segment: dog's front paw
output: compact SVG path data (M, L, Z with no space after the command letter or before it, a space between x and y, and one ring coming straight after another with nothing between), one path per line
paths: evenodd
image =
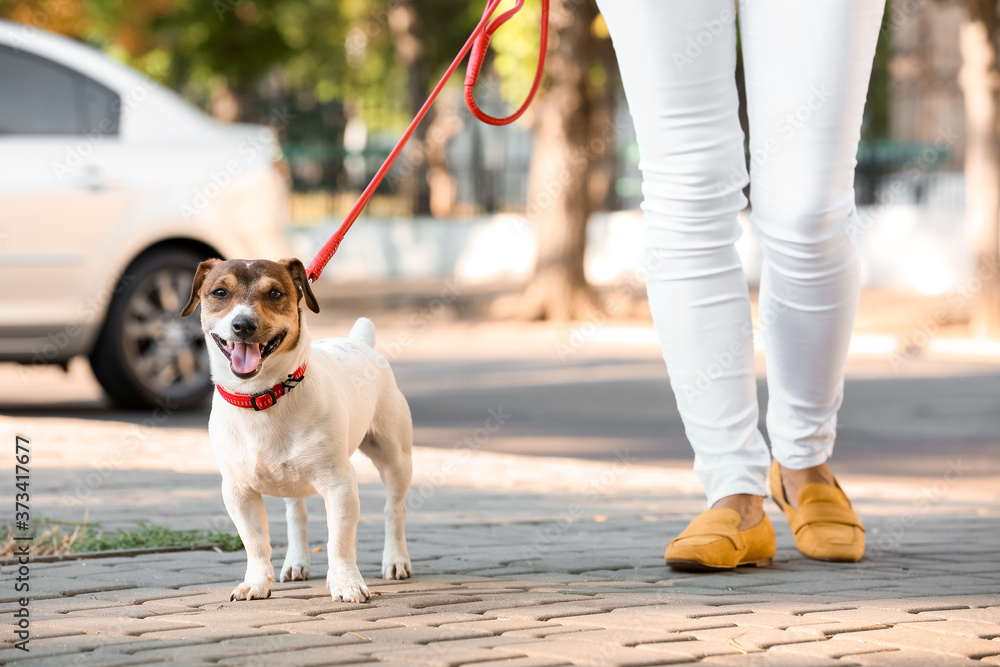
M330 589L332 598L335 601L362 603L366 602L370 599L371 595L360 573L343 575L337 578L331 571L327 578L327 584Z
M382 565L382 578L391 580L400 579L405 579L411 576L412 572L412 568L410 560L406 555L396 554L384 554Z
M252 582L245 581L235 588L231 594L230 601L261 599L266 599L270 597L271 593L269 581Z

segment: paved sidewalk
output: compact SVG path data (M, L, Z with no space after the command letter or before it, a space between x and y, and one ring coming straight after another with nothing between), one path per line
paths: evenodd
M860 565L838 565L807 560L796 552L785 520L773 512L780 547L773 567L710 575L678 574L662 565L663 546L703 504L689 469L640 465L622 451L616 463L492 454L473 446L452 450L417 448L408 532L415 577L402 583L379 580L382 490L372 466L358 459L363 518L359 530L359 564L375 597L365 605L332 602L324 585L325 551L313 553L313 580L275 585L270 600L230 603L229 592L242 579L245 553L190 552L31 565L31 653L13 650L8 620L0 662L22 665L307 665L352 664L540 667L560 665L1000 665L1000 479L976 476L959 461L936 477L896 479L854 475L842 480L866 524L870 552ZM81 519L84 512L107 527L131 526L142 520L185 528L230 529L202 430L175 429L168 435L153 433L128 448L127 457L102 469L115 443L127 442L113 425L89 422L85 439L76 420L0 419L2 434L30 427L39 443L32 480L36 510L52 518ZM283 558L284 520L281 500L268 499L276 568ZM0 613L16 610L12 567L0 572ZM320 547L327 536L320 502L310 502L310 543Z

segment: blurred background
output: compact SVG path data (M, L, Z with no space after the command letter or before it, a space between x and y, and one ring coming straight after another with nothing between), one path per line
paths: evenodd
M5 413L23 417L79 416L139 421L119 408L195 407L194 416L172 415L171 426L201 425L210 387L197 323L179 318L196 261L209 255L310 258L338 225L481 16L482 4L444 0L0 0L0 186L0 268L12 290L0 298L0 358L11 383L0 401ZM489 445L518 451L604 456L609 438L624 438L650 458L688 457L645 302L640 185L635 139L606 26L592 1L554 0L547 73L539 97L523 119L508 127L490 127L473 119L462 101L459 75L437 102L317 285L324 312L313 320L316 332L341 335L359 314L377 319L383 351L397 367L425 444L451 444L454 433L480 422L486 405L519 406L526 419ZM975 459L995 468L1000 350L1000 156L997 141L997 5L990 0L889 0L868 95L856 180L864 292L856 328L841 439L861 457L885 440L930 454L951 442L973 447ZM517 108L528 89L538 53L538 4L532 2L494 37L476 93L481 107L498 116ZM752 292L760 270L759 250L745 214L740 248Z

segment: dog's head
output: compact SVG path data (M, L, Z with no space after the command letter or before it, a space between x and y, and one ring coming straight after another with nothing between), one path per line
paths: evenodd
M226 367L237 380L249 380L259 375L266 360L272 356L280 356L297 348L302 328L300 301L304 301L312 311L318 313L319 308L310 286L303 264L297 259L286 259L276 262L265 260L230 260L210 259L201 263L196 272L189 301L181 313L185 318L193 313L198 304L202 304L201 319L214 369Z

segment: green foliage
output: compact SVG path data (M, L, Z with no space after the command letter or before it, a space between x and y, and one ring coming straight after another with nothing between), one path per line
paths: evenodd
M224 532L211 533L197 530L177 531L161 525L152 525L141 523L132 530L121 530L114 533L107 533L88 527L85 535L74 541L71 551L75 553L98 551L123 550L164 547L190 547L208 545L216 545L224 551L236 551L244 549L240 536Z
M868 91L862 130L862 139L869 140L889 137L891 130L891 80L889 69L892 46L891 0L887 0L876 49Z
M526 3L520 12L497 32L491 42L491 46L495 54L493 66L501 81L500 92L509 105L515 108L521 104L532 83L537 68L540 18L540 6L536 3ZM498 13L506 9L506 5L502 5Z

